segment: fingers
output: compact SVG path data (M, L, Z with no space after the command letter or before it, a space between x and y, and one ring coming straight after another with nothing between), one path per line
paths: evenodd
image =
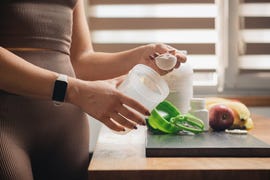
M155 52L154 55L154 57L158 57L160 54L161 53Z
M150 55L149 57L151 60L155 60L155 56L154 55Z
M173 55L176 55L176 49L175 49L168 50L169 53Z
M115 131L121 132L119 131L125 131L125 128L132 129L137 129L137 124L143 125L147 125L146 124L143 118L139 115L123 105L122 108L118 108L119 110L119 112L114 112L100 120L102 122L109 128Z
M175 64L175 69L179 68L181 64L180 61L177 61L176 66Z
M184 63L185 63L187 59L185 55L181 53L177 53L175 56L177 57L177 62Z
M127 75L124 75L120 76L114 79L116 79L116 87L117 87L125 80L126 76Z
M122 126L114 122L110 117L107 117L103 119L102 122L109 128L115 131L125 131L125 128Z
M169 53L175 56L176 56L177 60L177 64L176 64L175 68L179 68L181 63L185 63L187 59L185 54L180 51L179 51L172 47L168 45L167 44L168 51Z
M118 123L123 126L130 129L137 129L136 125L137 124L133 123L124 117L120 115L122 114L117 113L113 113L112 115L111 113L111 118Z
M164 53L168 52L168 51L173 49L173 48L165 44L161 44L163 43L159 44L156 44L156 52L163 54Z
M149 110L141 104L133 99L123 94L121 94L121 98L120 99L122 103L123 104L124 104L132 108L140 113L144 115L149 116L150 114ZM123 109L125 108L120 108L120 110ZM123 105L122 107L124 107Z
M176 69L180 67L181 63L185 63L187 59L185 55L181 54L179 54L179 53L175 55L177 59L177 62L174 68Z
M136 101L129 97L124 95L125 94L120 93L120 98L121 104L115 106L113 112L109 113L108 117L103 118L102 122L111 129L117 131L125 131L124 127L130 129L137 129L136 125L138 124L142 125L146 125L144 118L138 113L149 116L150 112L142 105Z
M102 120L103 123L109 128L115 131L125 131L125 128L132 129L137 129L137 128L136 124L145 125L146 125L144 119L139 115L123 105L121 108L117 108L119 109L118 112L111 113L110 117L107 117Z
M136 124L145 125L145 121L142 116L141 116L135 112L123 105L123 106L118 109L118 111L121 115L130 120L136 123Z
M187 59L185 55L185 54L178 50L168 45L164 44L156 44L155 48L154 49L154 53L150 55L149 54L149 58L152 60L155 60L156 57L164 53L169 53L177 57L177 62L174 68L173 69L179 68L181 64L181 63L185 63ZM155 69L159 74L164 75L168 73L168 71L162 71L158 69Z
M155 53L149 56L149 58L152 60L156 60L154 59L160 55L160 53L156 52L155 52Z

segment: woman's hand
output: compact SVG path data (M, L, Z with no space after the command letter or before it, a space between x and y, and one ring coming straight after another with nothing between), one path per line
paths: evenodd
M140 49L142 51L140 60L139 64L140 63L147 65L151 67L155 70L160 74L162 75L166 74L171 71L175 68L179 68L181 64L182 63L186 62L186 56L178 51L174 48L168 45L164 44L147 44L149 45L141 46ZM176 56L177 60L177 62L174 68L168 71L159 69L156 64L155 61L155 57L156 57L161 54L165 53L169 53L168 52Z
M111 129L117 131L125 131L124 127L125 128L133 129L137 129L136 124L145 125L145 121L139 113L146 115L150 115L149 111L142 105L133 99L126 96L119 91L115 87L116 83L111 83L104 81L84 81L70 78L69 82L69 86L67 94L67 101L79 106L87 113L96 119L102 122ZM135 110L127 108L130 107Z
M116 88L124 81L127 76L128 75L124 75L111 79L105 80L105 82L109 83L111 85Z

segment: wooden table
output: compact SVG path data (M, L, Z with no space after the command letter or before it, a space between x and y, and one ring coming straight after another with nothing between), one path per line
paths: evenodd
M102 127L93 157L88 169L89 173L89 179L127 179L132 180L147 179L151 180L162 179L179 179L183 180L187 179L191 180L200 179L217 179L215 180L250 179L257 180L270 179L270 158L237 158L233 157L225 158L218 157L212 158L197 157L187 158L183 157L179 158L145 158L145 147L146 127L141 127L125 135L120 135L114 134L105 127ZM261 140L270 144L270 118L254 115L253 116L255 127L250 133Z

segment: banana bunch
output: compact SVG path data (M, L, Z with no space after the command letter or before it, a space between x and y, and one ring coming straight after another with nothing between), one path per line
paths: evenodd
M224 105L232 109L234 113L234 120L233 124L231 128L236 129L244 129L249 130L253 128L254 127L253 122L251 118L251 114L248 108L242 103L238 101L235 101L223 98L215 97L208 97L210 98L206 98L206 108L209 110L212 106L220 104Z

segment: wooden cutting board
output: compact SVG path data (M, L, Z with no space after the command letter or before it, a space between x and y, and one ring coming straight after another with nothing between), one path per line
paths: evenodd
M260 140L249 134L230 134L223 132L207 132L196 135L171 135L167 134L159 135L153 134L147 130L146 143L146 157L270 157L270 145Z

